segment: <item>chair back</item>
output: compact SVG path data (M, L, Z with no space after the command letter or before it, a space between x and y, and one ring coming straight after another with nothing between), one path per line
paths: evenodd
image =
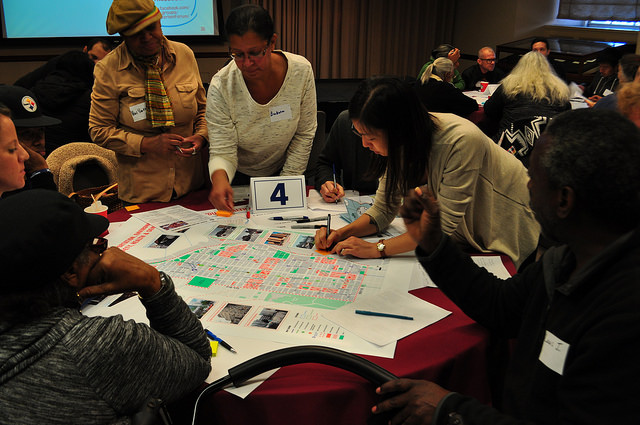
M316 165L321 152L322 152L326 143L325 131L326 121L326 113L323 111L317 111L317 126L316 133L314 137L311 151L306 169L304 173L307 186L308 185L312 186L316 183L314 182Z

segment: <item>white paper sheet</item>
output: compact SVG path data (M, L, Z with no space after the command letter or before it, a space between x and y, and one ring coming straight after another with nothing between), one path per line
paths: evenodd
M386 291L375 296L367 297L359 297L355 302L325 315L330 320L338 324L364 339L376 345L383 346L398 340L442 319L450 314L450 312L405 292L395 291ZM411 316L414 320L405 320L401 319L360 315L355 313L357 309Z

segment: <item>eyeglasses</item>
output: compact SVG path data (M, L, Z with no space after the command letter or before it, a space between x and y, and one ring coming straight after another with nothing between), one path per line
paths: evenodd
M267 45L262 51L256 52L249 52L245 55L244 53L239 53L229 52L229 56L236 62L243 62L247 58L254 62L259 60L263 58L268 50L269 46Z
M364 137L363 136L363 134L358 131L354 126L352 122L351 126L351 130L354 134L360 138Z
M99 255L103 253L108 247L108 240L104 238L100 237L93 239L88 248L92 251Z
M495 62L496 60L496 58L490 58L482 59L484 58L479 58L479 60L488 62L492 63L490 62Z

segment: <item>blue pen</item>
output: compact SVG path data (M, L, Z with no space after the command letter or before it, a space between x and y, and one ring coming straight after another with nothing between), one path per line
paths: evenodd
M207 335L211 340L216 341L225 348L235 354L238 352L226 342L220 338L207 329L205 329L205 331Z
M270 220L289 221L308 220L309 220L309 217L307 216L287 217L279 216L275 216L273 217L269 217Z
M414 320L414 318L410 316L407 316L387 313L377 312L365 310L355 310L356 314L372 316L383 317L400 319L407 320Z

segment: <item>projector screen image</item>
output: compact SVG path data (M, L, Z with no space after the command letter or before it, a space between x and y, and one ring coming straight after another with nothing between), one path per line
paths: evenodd
M113 0L0 0L4 38L10 39L64 37L86 37L107 36L106 27L106 16ZM216 0L154 0L162 15L161 25L165 36L220 36L218 10Z

